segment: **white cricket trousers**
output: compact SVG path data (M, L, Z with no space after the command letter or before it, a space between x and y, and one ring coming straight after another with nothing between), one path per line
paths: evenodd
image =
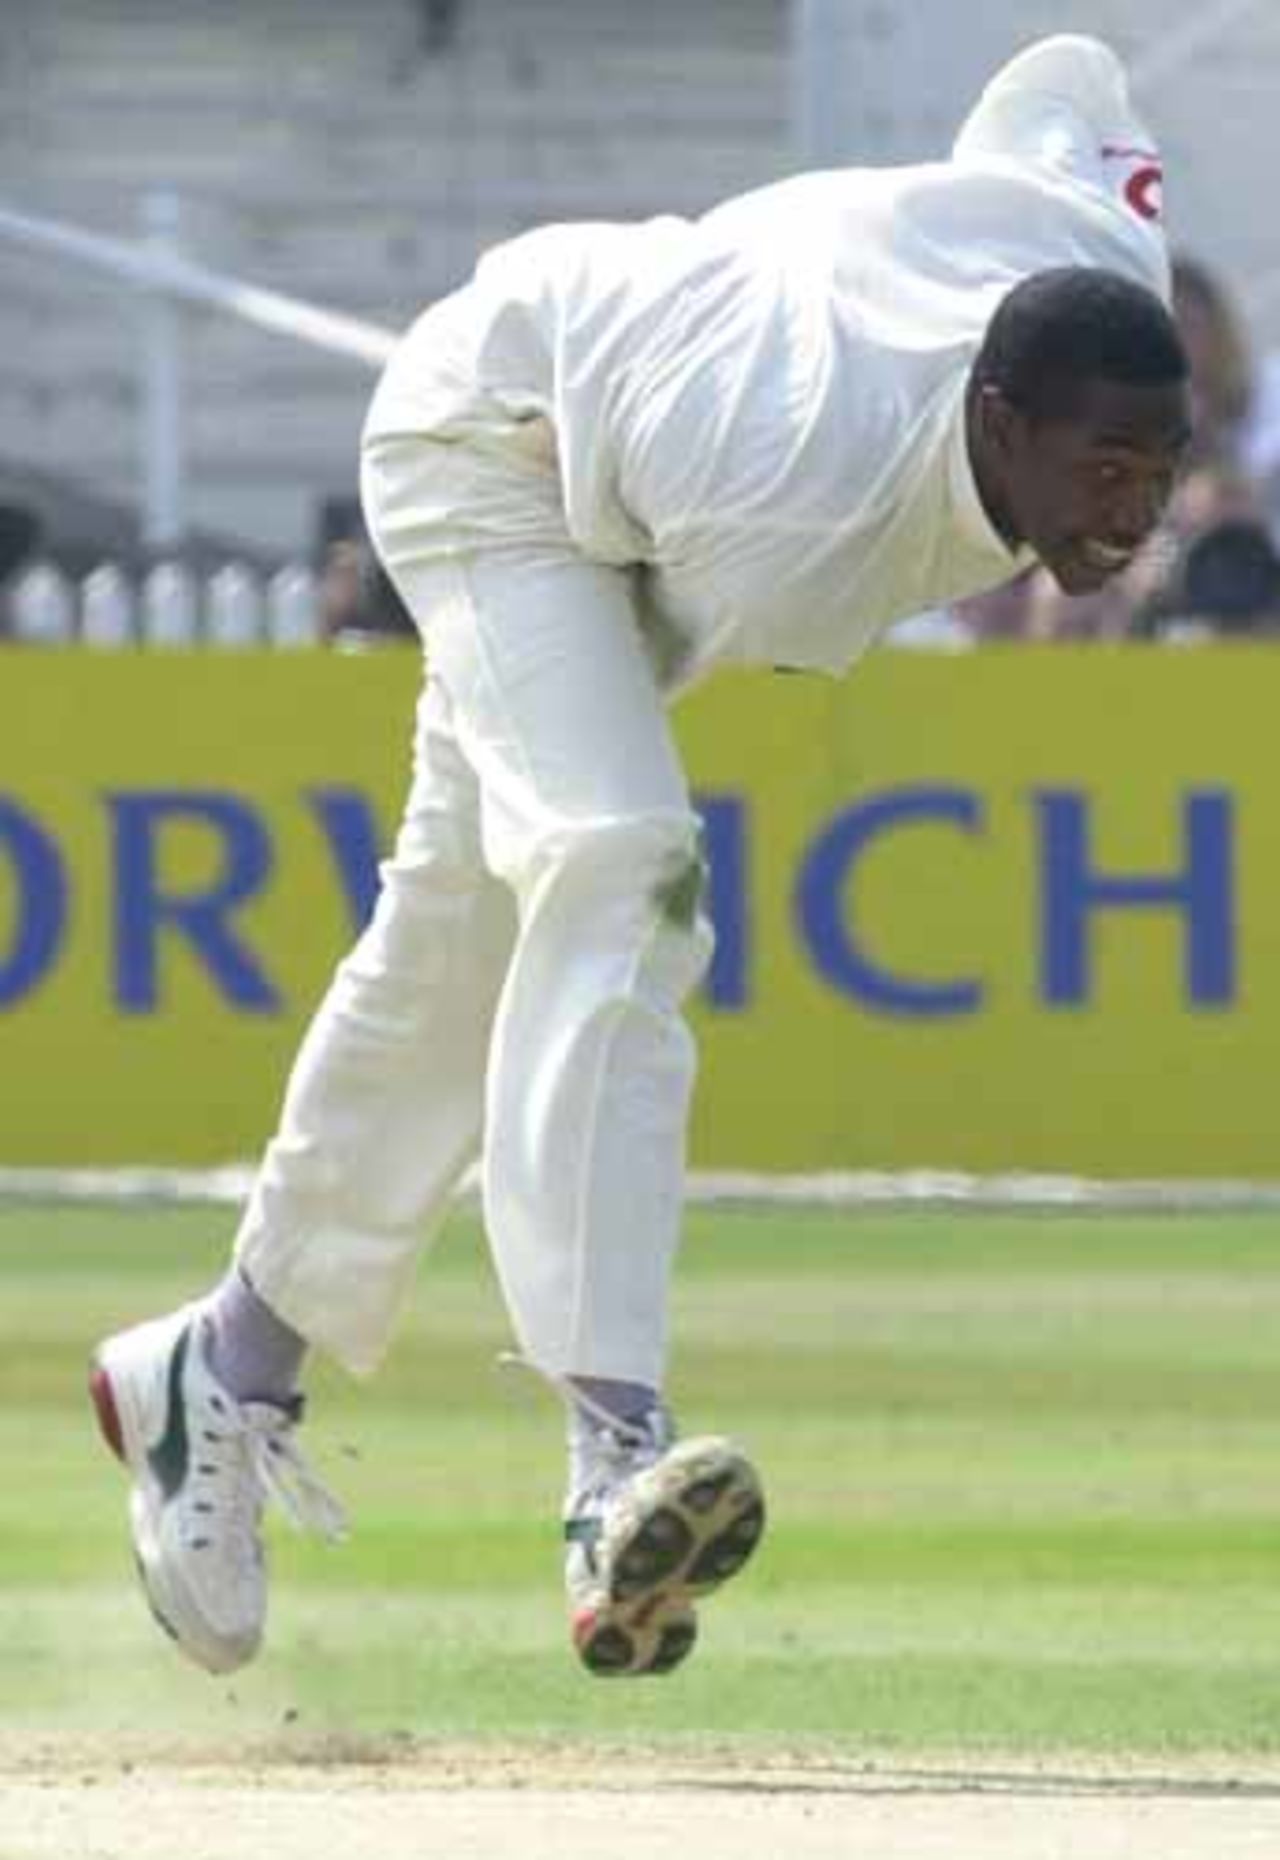
M419 1255L465 1166L481 1155L485 1225L521 1352L543 1370L662 1385L670 1270L679 1230L693 1043L680 1009L710 957L697 824L624 572L587 561L566 535L555 467L514 429L509 440L384 439L366 447L362 487L370 534L424 637L430 669L418 712L412 787L372 921L338 971L301 1047L237 1242L237 1258L263 1299L302 1335L360 1374L379 1363Z

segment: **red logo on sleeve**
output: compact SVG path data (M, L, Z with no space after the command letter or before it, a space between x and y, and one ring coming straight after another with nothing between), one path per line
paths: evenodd
M1162 217L1163 195L1163 168L1153 150L1105 144L1100 151L1104 160L1136 164L1124 180L1122 188L1123 197L1131 209L1141 218L1148 221L1157 221Z
M1127 180L1124 191L1126 201L1141 218L1152 222L1161 218L1163 173L1159 164L1150 163L1137 169Z

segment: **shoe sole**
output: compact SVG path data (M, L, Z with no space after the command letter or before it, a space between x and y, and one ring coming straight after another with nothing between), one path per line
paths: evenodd
M647 1614L628 1609L617 1609L607 1603L600 1607L581 1611L573 1621L573 1641L580 1659L588 1671L600 1678L661 1676L675 1669L692 1651L698 1636L698 1620L691 1609L662 1612L656 1605Z
M146 1490L150 1480L143 1420L130 1393L131 1372L127 1361L129 1333L103 1343L89 1362L88 1393L102 1438L114 1457L124 1466L132 1481L129 1509L134 1564L147 1606L158 1626L187 1656L206 1671L217 1674L232 1672L247 1663L258 1650L259 1639L225 1640L206 1633L198 1611L178 1587L169 1587L148 1564L143 1547L155 1534Z
M748 1458L728 1441L712 1438L682 1442L635 1482L629 1503L604 1532L597 1554L609 1574L604 1600L579 1611L573 1622L573 1639L580 1658L589 1671L603 1678L670 1672L688 1656L697 1641L697 1622L692 1603L707 1598L742 1570L758 1546L765 1528L765 1507L759 1479Z

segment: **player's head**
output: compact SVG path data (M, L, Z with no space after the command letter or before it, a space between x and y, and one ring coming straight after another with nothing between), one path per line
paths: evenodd
M1111 271L1073 266L1035 274L1009 291L992 318L972 370L969 395L969 442L977 483L994 522L1010 544L1029 545L1068 593L1092 592L1123 567L1161 516L1190 432L1187 360L1174 320L1155 294Z

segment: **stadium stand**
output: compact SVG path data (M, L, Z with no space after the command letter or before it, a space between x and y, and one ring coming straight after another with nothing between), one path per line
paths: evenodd
M482 246L543 218L692 210L777 171L786 145L785 8L776 0L656 0L644 10L575 0L366 0L278 0L191 11L144 0L104 7L94 0L13 0L0 47L0 160L8 203L119 236L137 235L140 196L151 187L179 190L185 243L203 261L270 286L397 326L465 274ZM310 548L322 499L348 491L369 378L359 368L205 315L190 318L186 351L195 524L272 553ZM128 296L45 260L6 248L0 306L0 418L10 455L126 499L136 491L137 306Z
M146 189L179 191L186 248L208 265L396 327L464 275L482 247L541 219L693 210L793 166L787 0L653 0L644 9L616 0L229 0L217 8L174 8L159 0L8 0L0 49L0 200L125 238L137 234ZM1157 0L1092 0L1071 23L1107 34L1133 66L1168 160L1171 230L1249 292L1244 308L1263 347L1280 343L1280 270L1256 177L1268 171L1280 10L1264 0L1225 0L1173 14ZM362 367L202 314L186 320L192 523L202 531L277 557L313 550L322 501L351 493L355 442L370 383ZM7 245L0 301L0 421L7 456L117 504L137 501L138 305L125 292ZM977 84L1014 43L1063 26L1059 0L993 0L981 10L909 7L898 0L849 0L833 62L849 159L907 160L938 152Z

